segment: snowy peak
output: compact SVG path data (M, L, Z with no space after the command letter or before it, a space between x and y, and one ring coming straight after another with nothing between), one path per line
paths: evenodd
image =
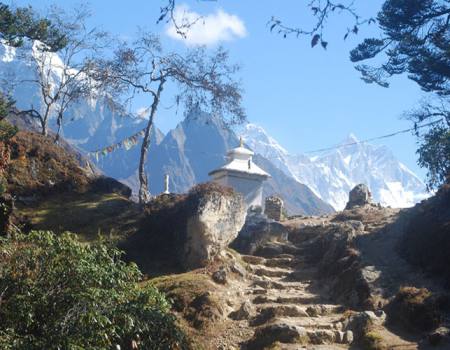
M242 132L242 136L245 142L251 147L257 144L259 148L265 147L266 150L276 151L279 155L286 155L288 154L287 150L280 145L275 139L268 135L264 129L258 125L249 123L243 128Z
M355 143L358 143L359 141L355 134L351 133L340 143L343 145Z
M292 213L299 212L314 214L328 212L331 208L325 202L340 210L345 206L350 188L359 183L366 183L372 191L376 200L383 204L398 207L409 206L427 196L424 184L385 148L361 143L336 149L312 158L302 154L291 154L261 127L254 124L247 124L237 135L222 124L219 118L194 110L179 126L164 136L154 128L148 162L151 192L158 193L162 191L164 174L171 173L171 188L179 192L185 191L196 183L208 180L207 173L223 164L225 152L238 144L238 135L242 136L246 145L256 152L255 159L259 159L261 167L272 175L265 189L265 195L276 193L282 194ZM121 140L141 130L146 124L146 111L142 109L137 117L133 117L116 106L107 96L78 101L67 111L62 131L64 137L85 151L97 150ZM12 48L0 42L0 71L4 79L33 80L39 59L35 44L28 43L20 48ZM127 180L130 185L136 184L136 172L139 155L139 144L128 151L118 150L100 159L97 165L109 176ZM19 109L28 109L32 104L37 110L43 105L38 85L30 83L16 85L11 92ZM51 59L44 59L52 74L55 83L61 76L61 61L56 54L49 53ZM348 144L357 142L356 136L351 134L344 142ZM53 119L49 127L56 127Z
M311 157L301 154L291 155L275 140L267 134L262 127L251 124L245 128L245 135L246 141L255 152L259 153L272 160L277 167L288 175L312 189L315 194L338 210L343 209L348 199L348 193L356 184L363 183L368 185L372 192L375 200L385 206L400 207L407 207L412 206L429 195L426 191L426 186L413 172L395 158L391 151L386 146L377 146L366 143L361 143L357 137L351 133L334 149L330 150L325 153Z

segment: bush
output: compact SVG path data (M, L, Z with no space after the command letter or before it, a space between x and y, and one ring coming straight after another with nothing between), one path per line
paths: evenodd
M0 142L6 142L10 140L18 131L17 127L4 120L0 120Z
M135 264L126 265L120 258L121 253L100 243L89 245L83 244L76 240L75 236L67 233L57 236L51 232L33 231L28 236L22 235L0 241L0 349L110 349L118 345L123 349L187 349L183 334L176 325L174 317L169 313L169 305L164 296L151 286L139 287L141 274Z
M445 296L435 296L430 291L425 288L405 287L401 287L395 297L389 305L389 311L390 321L401 325L413 331L429 331L437 327L440 323L442 319L442 313L447 306L446 305L447 301Z

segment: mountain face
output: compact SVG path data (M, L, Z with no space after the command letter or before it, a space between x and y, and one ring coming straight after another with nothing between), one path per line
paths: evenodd
M261 128L253 124L247 124L243 133L246 144L256 152L254 161L273 176L264 186L264 195L277 194L282 196L289 212L293 214L320 214L332 211L330 204L337 209L343 209L348 197L348 193L355 184L364 183L371 189L375 200L394 207L408 207L427 196L424 184L384 147L359 144L340 148L318 157L308 157L301 154L291 155ZM209 181L208 172L223 164L227 150L238 145L238 138L234 132L224 127L220 120L199 111L194 111L174 129L164 135L155 127L152 131L151 142L147 164L151 193L156 194L163 191L164 174L170 174L170 191L185 192L196 183ZM104 148L134 134L145 127L147 119L130 115L117 106L106 96L78 101L67 111L62 129L62 136L78 149L88 152ZM30 43L21 48L12 48L0 43L0 71L3 79L22 81L11 90L18 109L39 108L42 104L38 86L28 82L34 75L36 62L34 58L36 46ZM99 158L96 164L106 175L117 178L126 183L136 191L138 187L137 175L140 147L139 143L128 151L120 149ZM60 78L59 67L49 67L52 72L52 78L56 83ZM56 128L55 121L50 120L50 128ZM353 136L342 144L354 142ZM55 56L51 61L58 63L59 58Z
M153 194L163 192L163 184L164 174L169 174L169 187L172 192L184 192L196 184L210 180L208 173L224 164L227 151L239 145L239 140L235 133L224 126L220 119L200 111L193 111L174 129L170 131L154 149L149 156L147 167L149 174L150 188ZM253 159L256 164L271 174L271 178L264 183L263 192L264 197L276 194L281 196L284 200L287 211L291 214L316 215L333 212L333 208L319 198L307 187L281 171L269 160L260 155L256 154ZM132 172L129 177L122 180L137 189L136 172Z
M86 151L93 151L107 146L144 128L146 123L144 119L131 116L116 106L110 98L105 97L78 100L66 112L61 134L70 143ZM22 48L12 48L0 42L0 69L1 77L11 82L16 80L16 84L12 84L8 89L8 82L0 82L5 85L16 102L17 108L23 110L33 107L37 110L41 109L43 104L38 84L29 81L35 79L37 62L35 58L37 43L26 42ZM61 79L60 68L62 64L57 55L53 53L47 54L53 56L51 61L54 65L51 69L50 82L56 82ZM152 139L157 143L161 138L161 132L154 130L155 135ZM49 120L50 128L56 129L56 123L54 118Z
M151 142L147 164L147 169L151 194L157 194L163 192L164 174L170 174L170 191L175 192L185 192L195 184L209 180L208 173L223 164L228 150L237 146L239 142L235 133L224 126L219 119L198 111L193 111L176 128L164 135L155 127L152 131ZM95 151L115 143L143 129L146 124L145 118L134 117L116 106L107 96L78 101L66 112L61 135L73 145L85 152ZM275 194L281 195L285 201L286 207L289 213L315 215L333 211L332 207L317 197L310 189L282 171L269 160L261 156L255 156L255 163L268 170L272 177L264 186L264 196ZM137 173L141 141L129 150L120 149L92 161L107 175L118 179L127 184L137 193L138 186ZM36 46L30 43L19 49L9 47L0 43L0 73L11 80L24 81L34 76L36 62L34 58ZM42 105L38 85L23 82L13 87L11 92L19 109L27 109L31 106L38 110ZM50 67L53 81L57 82L60 77L57 67ZM54 118L50 123L50 128L56 129ZM52 62L58 62L58 57L53 57Z
M351 135L341 143L341 147L319 156L311 157L301 154L291 155L260 127L253 124L247 124L242 133L246 142L252 149L268 159L287 175L308 186L320 198L331 205L337 210L342 210L345 206L348 199L348 193L356 184L365 183L370 189L375 201L387 206L396 207L409 207L429 196L424 183L411 171L405 165L398 161L386 146L376 146L364 143L352 144L359 141L355 136Z

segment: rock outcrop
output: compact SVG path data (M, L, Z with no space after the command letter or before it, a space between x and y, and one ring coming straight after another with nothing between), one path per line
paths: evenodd
M436 345L441 349L447 349L450 343L449 321L450 309L450 296L415 270L400 257L396 248L409 225L405 221L404 211L373 205L363 196L361 201L353 199L354 207L340 213L318 217L301 216L288 218L282 225L264 217L260 211L250 211L245 225L234 245L247 250L251 255L240 255L230 249L216 259L209 269L196 269L211 285L211 293L200 309L195 302L184 303L194 312L183 317L191 324L201 323L204 331L200 336L205 349L292 349L307 348L336 350L345 348L366 349L414 349ZM272 235L269 229L273 224L280 225L280 235ZM439 208L432 215L447 213L447 209ZM441 216L434 220L440 225L448 216ZM172 289L190 291L176 284ZM446 196L441 198L440 204L447 204ZM223 309L211 307L216 301Z
M281 221L283 217L284 203L282 199L280 197L276 196L271 196L266 198L265 203L265 214L267 217L276 221Z
M272 242L280 242L287 241L288 235L287 229L280 223L266 217L266 215L262 214L262 209L259 207L249 209L246 219L245 224L236 239L231 246L239 252L243 254L255 254L258 250L267 248L267 243Z
M129 259L137 262L141 269L150 275L154 271L186 271L206 266L237 237L238 233L244 224L246 215L245 204L242 196L229 188L225 188L213 183L209 183L195 186L188 194L181 195L173 194L164 194L157 197L146 206L146 215L138 232L121 245Z
M198 201L187 219L186 236L186 240L184 244L183 265L188 269L203 267L213 260L216 255L230 244L237 236L245 221L245 204L242 197L236 193L228 192L226 193L216 190L203 193L199 191L199 196Z
M351 209L358 206L362 206L373 203L372 202L372 195L369 189L366 185L362 184L359 184L352 189L349 194L349 200L346 206L345 210Z
M433 197L415 206L403 214L406 225L404 232L398 244L398 248L404 258L410 263L427 273L442 280L448 289L450 286L450 191L450 184L445 184L440 189Z

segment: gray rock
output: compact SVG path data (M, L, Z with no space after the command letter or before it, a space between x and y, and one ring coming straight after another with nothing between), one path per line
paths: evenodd
M341 344L345 343L344 342L345 332L337 331L335 331L335 342Z
M287 343L297 343L303 338L307 337L307 334L304 328L291 325L284 323L276 323L263 326L256 329L254 336L247 345L248 345L248 349L260 350L261 349L276 342Z
M372 195L370 191L366 185L364 184L359 184L352 189L349 194L349 200L347 204L345 209L351 209L358 206L364 206L372 203Z
M219 284L226 284L227 280L227 274L224 268L221 268L213 273L212 276L213 281Z
M251 313L252 309L251 305L249 301L244 301L246 302L242 303L239 309L233 312L229 315L230 318L234 320L246 320L250 318Z
M328 314L332 312L333 311L333 307L331 307L324 305L316 304L318 305L313 305L309 306L306 310L306 313L311 317L317 317L319 316Z
M238 274L239 276L244 277L246 276L246 272L245 268L241 265L237 263L233 263L230 267L230 270L234 273Z
M335 332L330 330L316 330L312 331L308 331L308 336L310 340L311 343L317 345L325 344L329 344L335 342L336 339Z
M281 221L283 218L284 203L282 199L280 197L276 196L270 196L265 199L265 210L264 212L266 216L270 219L277 221Z
M354 333L353 335L358 339L364 334L366 329L373 326L383 326L386 320L386 314L381 310L376 312L368 311L360 312L355 314L350 317L346 330L350 330Z
M252 255L267 243L271 241L287 241L288 233L286 229L283 225L268 218L255 209L251 208L248 212L245 223L236 240L233 242L232 247L242 254L248 254ZM283 252L278 252L279 254Z
M200 202L193 215L187 220L187 237L184 248L184 264L186 268L191 269L205 266L212 261L215 256L231 243L236 237L244 224L246 215L246 210L244 201L241 195L236 194L230 195L223 195L218 192L212 192L201 198Z

